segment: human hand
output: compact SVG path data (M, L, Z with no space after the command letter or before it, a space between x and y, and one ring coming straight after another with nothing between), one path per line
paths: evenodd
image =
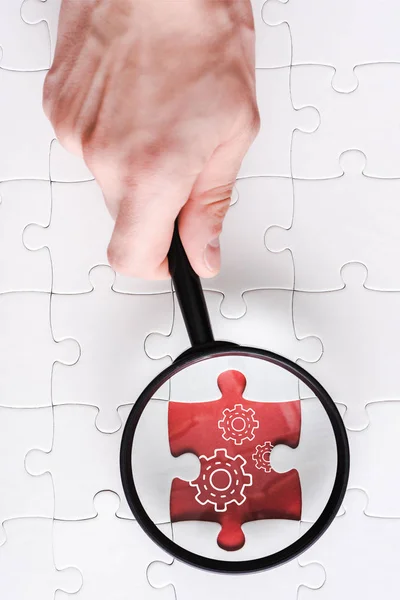
M201 277L210 277L218 272L220 264L219 238L235 180L244 156L259 130L259 120L255 92L254 24L250 0L62 0L55 59L45 81L43 100L44 108L62 145L70 151L83 157L102 189L108 209L115 220L115 226L108 250L109 263L119 273L147 278L163 278L168 276L168 253L175 220L178 214L181 239L193 268Z

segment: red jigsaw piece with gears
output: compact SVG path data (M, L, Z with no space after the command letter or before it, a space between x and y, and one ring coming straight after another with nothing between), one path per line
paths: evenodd
M238 550L245 544L245 537L241 527L244 522L265 519L281 519L300 520L302 502L300 481L297 470L293 469L282 474L272 471L269 458L273 445L284 444L294 448L299 444L301 421L301 409L299 400L288 402L260 402L245 400L242 395L246 385L246 378L240 371L230 370L219 374L218 383L222 396L219 400L193 403L169 402L168 424L171 454L177 457L187 452L199 456L201 468L199 476L196 480L189 482L176 478L172 481L170 503L171 522L198 520L217 522L222 526L217 541L219 546L228 551Z

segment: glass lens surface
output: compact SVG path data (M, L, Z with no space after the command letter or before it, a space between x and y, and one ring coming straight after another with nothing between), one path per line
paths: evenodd
M307 527L316 521L326 506L334 484L337 466L337 450L333 428L322 404L300 380L286 369L263 358L234 354L209 358L188 366L170 378L170 399L157 399L157 390L144 409L134 434L131 457L133 478L140 501L150 519L179 546L204 557L228 561L238 561L262 558L285 548L298 539Z

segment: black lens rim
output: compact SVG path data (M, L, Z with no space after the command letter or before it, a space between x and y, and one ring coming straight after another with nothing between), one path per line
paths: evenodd
M131 511L141 527L154 542L173 557L189 565L214 572L243 574L271 569L292 560L316 542L327 529L335 517L341 505L347 488L350 465L349 443L344 423L335 404L327 392L315 378L299 365L284 357L269 351L255 348L219 343L204 350L194 350L180 357L152 381L144 390L132 408L127 420L122 437L120 453L120 471L124 492ZM141 502L135 486L132 468L132 449L135 432L140 418L148 403L154 396L156 391L169 379L184 368L211 358L235 355L259 358L280 366L293 374L306 384L323 406L329 418L335 437L337 453L337 468L333 487L325 508L315 523L297 540L282 550L261 558L239 561L225 561L201 556L180 546L163 534L149 517Z

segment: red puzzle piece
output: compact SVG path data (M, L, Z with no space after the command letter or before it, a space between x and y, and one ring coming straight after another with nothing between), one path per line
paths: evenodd
M170 502L171 521L200 520L217 522L222 526L217 541L220 547L229 551L240 549L246 542L241 526L245 522L264 519L282 519L301 520L301 490L298 472L294 469L284 473L273 472L268 458L273 445L284 444L294 448L299 444L301 421L300 401L265 403L246 400L242 396L246 383L246 377L239 371L229 370L219 375L217 382L223 396L218 400L196 403L170 402L168 418L170 452L176 457L188 452L196 454L200 458L201 468L200 475L196 480L189 482L176 478L172 482Z

